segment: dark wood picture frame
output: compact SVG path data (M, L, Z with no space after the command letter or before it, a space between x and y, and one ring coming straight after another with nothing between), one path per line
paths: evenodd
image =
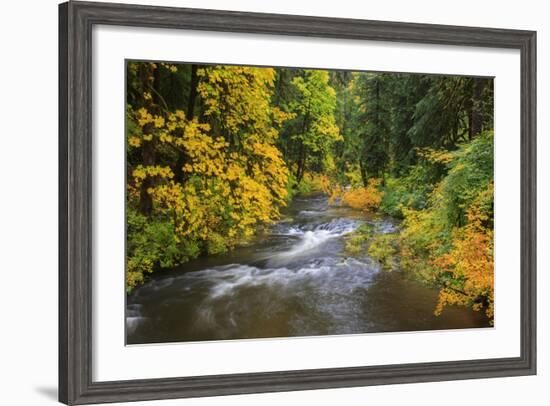
M192 397L313 389L526 375L536 374L536 32L527 31L449 26L283 15L81 2L69 2L59 5L59 401L68 404L79 404ZM521 288L521 355L516 358L508 358L325 369L120 381L96 382L92 380L92 170L92 28L94 24L267 34L483 47L518 49L521 55Z

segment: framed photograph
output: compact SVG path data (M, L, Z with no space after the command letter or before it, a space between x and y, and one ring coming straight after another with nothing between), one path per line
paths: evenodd
M67 405L524 375L536 374L536 149L536 32L526 31L69 1L59 7L59 224L60 246L59 400Z

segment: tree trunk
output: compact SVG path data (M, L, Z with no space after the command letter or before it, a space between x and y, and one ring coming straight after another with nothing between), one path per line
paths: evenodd
M186 113L186 117L189 121L193 119L195 114L195 108L197 96L198 77L197 72L199 65L193 64L191 67L191 76L187 107ZM174 172L175 172L175 180L179 183L183 183L185 180L185 173L183 170L183 166L188 162L188 158L184 151L180 151L177 159Z
M297 183L298 185L301 181L305 172L306 160L307 157L306 150L303 140L308 130L309 124L309 118L310 114L309 107L309 100L308 103L308 109L304 117L301 133L302 139L300 142L298 161L298 167L296 177Z
M300 145L299 154L298 167L296 177L297 184L299 184L303 178L303 176L305 172L305 167L306 159L305 148L303 142Z
M468 139L470 142L473 138L473 122L472 118L473 114L473 110L470 106L469 110L468 119Z
M151 195L148 193L148 189L154 186L154 180L147 176L142 183L140 189L140 198L138 208L140 213L147 217L151 215L153 204ZM154 135L152 140L143 142L142 155L142 161L144 166L146 167L155 165L156 161L155 140ZM147 106L147 110L154 114L160 113L159 103L159 99L156 91L151 91L152 97L149 106ZM154 68L149 64L149 70L153 69L153 78L152 89L157 90L158 89L159 79L159 70ZM151 122L144 127L143 131L144 135L152 135L154 131L154 125ZM145 74L145 81L151 72L150 70L146 76Z
M274 100L274 105L278 107L280 107L281 97L283 87L283 83L285 79L285 69L281 69L278 73L277 82Z
M380 99L380 88L379 79L377 79L376 82L376 125L379 130L380 126L380 105L379 107Z
M147 176L143 181L140 189L139 212L143 215L149 217L151 214L153 206L152 198L150 194L148 193L148 189L153 186L153 179ZM153 166L155 163L155 151L154 140L143 142L142 157L142 162L145 167L149 166ZM152 124L148 124L144 130L144 133L149 133L152 129Z
M194 112L197 94L198 77L197 74L198 65L194 64L191 67L191 75L190 88L186 116L188 120L192 120L194 116Z
M366 169L364 166L362 159L360 159L359 162L360 171L361 177L364 187L367 187L368 183L368 179Z
M470 134L471 138L475 137L481 132L482 128L483 121L482 108L482 97L483 83L481 79L477 79L474 85L472 97L471 129Z

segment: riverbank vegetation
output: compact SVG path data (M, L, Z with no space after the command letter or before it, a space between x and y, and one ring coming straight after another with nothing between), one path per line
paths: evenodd
M175 266L202 255L217 255L252 239L255 233L279 220L280 212L297 194L325 193L332 204L401 219L398 232L374 237L366 225L348 237L347 249L351 255L368 255L380 262L382 268L389 271L398 269L440 289L439 303L434 311L440 313L448 305L466 305L493 315L493 79L446 76L141 62L127 62L127 290L142 284L150 273Z

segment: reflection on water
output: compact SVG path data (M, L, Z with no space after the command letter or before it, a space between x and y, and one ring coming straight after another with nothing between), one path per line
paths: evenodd
M236 249L226 254L196 259L170 272L161 273L128 296L126 320L128 344L143 343L298 336L481 327L488 327L488 322L483 313L463 308L447 307L440 317L433 316L433 312L437 299L437 291L407 279L399 272L385 272L369 257L354 258L346 256L344 250L345 236L365 222L371 223L379 234L395 231L395 225L388 219L367 219L353 211L341 208L329 208L325 196L296 199L283 219L253 245Z

